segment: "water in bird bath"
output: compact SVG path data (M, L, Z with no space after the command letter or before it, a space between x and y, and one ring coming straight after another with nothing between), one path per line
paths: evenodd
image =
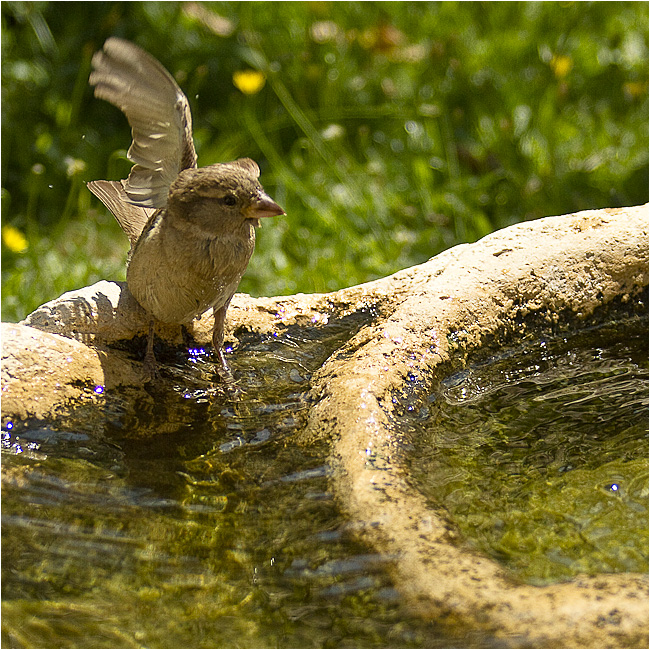
M27 425L12 421L3 427L3 646L10 647L484 647L485 639L451 638L405 612L386 570L390 561L357 542L328 489L328 443L322 439L304 447L295 440L305 425L311 374L339 345L373 317L371 313L358 313L258 340L245 340L231 357L239 391L210 390L202 375L211 368L203 352L192 351L191 359L161 355L165 380L147 399L134 404L127 394L106 394L104 406L83 407L53 422Z
M408 419L409 438L415 447L410 456L411 482L438 507L442 504L471 545L496 558L524 580L538 585L569 578L579 573L648 571L648 316L555 337L535 337L515 347L470 363L466 369L448 376L417 415Z

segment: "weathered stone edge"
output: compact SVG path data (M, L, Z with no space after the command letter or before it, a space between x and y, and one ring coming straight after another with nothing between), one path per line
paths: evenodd
M359 526L362 537L380 551L398 558L395 564L396 585L423 616L468 624L485 629L513 647L648 647L648 580L646 575L625 574L582 577L563 584L540 588L516 583L492 560L457 549L448 522L436 515L407 483L401 460L399 438L391 424L393 413L392 395L401 389L409 377L429 383L454 353L449 344L450 333L466 347L474 347L503 327L516 328L524 311L545 312L552 320L553 314L570 309L580 319L614 299L630 299L648 284L647 206L626 209L589 211L522 224L500 231L467 248L416 294L400 303L389 318L359 333L315 377L314 393L320 400L309 416L312 435L331 434L335 442L332 460L336 493L345 510Z

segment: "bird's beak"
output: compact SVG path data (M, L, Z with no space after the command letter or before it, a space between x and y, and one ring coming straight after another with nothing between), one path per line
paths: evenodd
M285 211L266 194L261 192L244 211L246 218L256 219L275 216L284 215Z

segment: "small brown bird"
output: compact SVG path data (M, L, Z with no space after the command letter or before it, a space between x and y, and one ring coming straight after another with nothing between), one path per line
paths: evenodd
M213 345L225 377L231 377L222 349L226 311L253 253L259 219L284 214L284 210L267 195L258 181L259 166L249 158L199 168L193 142L191 115L188 100L167 70L151 55L129 42L110 37L93 57L89 83L95 87L95 96L108 101L124 112L132 129L132 143L127 155L134 165L127 179L119 181L91 181L87 186L114 215L131 242L127 265L127 286L138 302L151 316L144 367L149 380L156 374L153 346L155 322L185 325L212 307L214 315Z

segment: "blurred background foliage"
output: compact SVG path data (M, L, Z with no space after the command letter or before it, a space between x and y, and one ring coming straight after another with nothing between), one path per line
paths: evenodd
M87 82L92 54L111 34L130 39L149 51L171 71L191 101L200 166L248 155L260 162L264 187L286 210L288 216L266 221L258 234L258 248L239 289L256 295L327 291L373 279L420 262L457 243L468 242L514 222L589 208L641 204L648 200L648 4L644 2L559 3L555 2L2 2L2 319L16 321L45 301L100 279L123 279L127 241L114 220L84 187L87 180L124 178L131 167L125 156L130 142L128 123L117 109L93 97Z

